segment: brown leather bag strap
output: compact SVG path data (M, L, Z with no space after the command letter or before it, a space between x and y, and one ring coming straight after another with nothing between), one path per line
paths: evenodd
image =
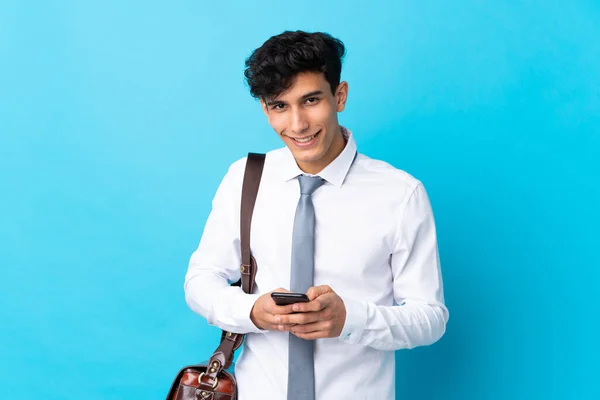
M242 189L240 224L241 270L241 285L244 292L250 294L252 293L254 286L254 279L256 274L257 268L256 262L250 251L250 232L252 216L261 179L266 155L259 153L248 153ZM233 361L234 352L240 347L244 339L245 335L222 331L220 344L213 354L209 362L207 377L209 381L213 382L221 370L229 367Z
M251 254L250 245L250 241L251 221L264 165L265 158L265 154L253 153L249 153L247 160L242 191L240 226L241 260L241 272L242 288L245 293L251 294L253 290L256 271L256 263Z

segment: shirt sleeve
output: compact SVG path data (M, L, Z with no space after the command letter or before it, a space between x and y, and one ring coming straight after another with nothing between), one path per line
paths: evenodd
M433 344L443 336L450 315L444 303L443 285L434 218L429 199L424 187L420 182L414 190L399 215L396 236L396 242L391 255L391 267L393 275L393 287L395 303L393 306L384 306L348 298L342 298L346 307L346 321L339 340L352 344L359 344L385 350L411 349L415 347Z
M241 263L239 229L242 179L245 163L240 160L231 166L219 186L212 202L212 208L205 225L204 231L197 248L191 255L184 283L185 299L191 310L205 318L209 324L234 333L260 332L250 318L250 312L260 294L247 294L239 287L229 285L239 280L241 275L239 267Z

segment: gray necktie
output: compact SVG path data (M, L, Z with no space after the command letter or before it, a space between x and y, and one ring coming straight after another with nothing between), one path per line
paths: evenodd
M321 177L298 176L301 194L296 211L293 230L290 289L292 292L305 293L313 284L314 256L314 237L315 217L311 194L325 182ZM287 400L315 400L314 368L314 355L313 351L314 341L302 339L290 333L289 338L289 354L288 387Z

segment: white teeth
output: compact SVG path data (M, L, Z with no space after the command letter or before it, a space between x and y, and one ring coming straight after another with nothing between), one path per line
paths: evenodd
M298 142L302 143L306 143L313 139L316 135L316 134L312 136L304 139L293 139L296 140Z

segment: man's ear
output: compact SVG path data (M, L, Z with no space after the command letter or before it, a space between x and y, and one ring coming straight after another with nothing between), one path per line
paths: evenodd
M347 100L348 92L348 83L344 81L340 83L336 89L335 95L336 103L336 110L337 112L341 112L345 109L345 105Z

